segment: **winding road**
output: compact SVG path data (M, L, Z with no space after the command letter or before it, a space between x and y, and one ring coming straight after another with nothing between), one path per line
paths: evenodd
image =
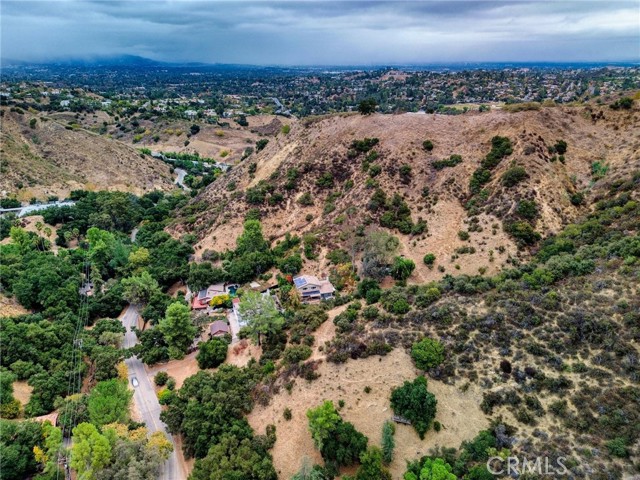
M184 185L184 180L187 173L184 169L179 168L175 168L174 172L178 175L177 176L174 183L176 184L189 193L190 189L185 183Z
M138 386L134 388L134 394L133 399L142 419L146 425L149 432L162 431L173 444L174 450L161 470L160 480L183 480L185 477L181 470L177 456L175 443L172 436L167 432L165 424L160 419L161 407L159 403L153 386L146 372L144 365L137 357L133 356L125 360L128 370L130 385L134 376L138 382ZM121 317L122 323L126 330L123 348L132 348L137 342L137 336L131 328L137 326L138 312L136 306L130 305Z
M9 213L16 213L18 217L22 217L38 211L44 210L48 208L55 207L71 206L75 205L75 201L67 200L69 201L59 201L47 203L30 205L13 208L0 209L0 214Z

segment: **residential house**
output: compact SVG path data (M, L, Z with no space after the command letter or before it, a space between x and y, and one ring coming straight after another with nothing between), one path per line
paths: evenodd
M327 300L333 298L336 290L328 279L319 279L315 276L311 275L301 275L293 279L296 288L301 296L302 302L309 302L319 300Z
M227 293L224 283L217 283L219 284L210 285L208 288L201 290L193 297L191 306L193 310L204 310L209 307L209 303L215 296L220 295Z
M219 320L215 320L210 326L210 337L223 337L228 334L230 334L230 330L229 326L226 322Z

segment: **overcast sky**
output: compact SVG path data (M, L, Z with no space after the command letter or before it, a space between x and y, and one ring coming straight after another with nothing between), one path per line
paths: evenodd
M3 58L36 61L81 57L128 54L166 61L188 62L271 64L375 64L497 61L640 61L640 0L622 1L454 1L298 1L270 2L266 1L112 0L1 0L1 54Z

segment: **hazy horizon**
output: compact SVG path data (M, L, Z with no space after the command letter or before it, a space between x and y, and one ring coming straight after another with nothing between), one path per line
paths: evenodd
M163 62L279 66L375 66L489 63L633 63L640 60L640 0L611 2L595 1L377 1L287 1L281 2L251 1L247 2L174 0L151 2L88 0L4 0L1 4L1 58L28 62L44 62L132 55Z

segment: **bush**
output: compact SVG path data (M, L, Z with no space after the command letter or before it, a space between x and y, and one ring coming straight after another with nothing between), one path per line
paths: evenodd
M395 258L391 268L391 276L396 280L403 282L407 280L411 275L415 268L415 263L410 259L399 256Z
M292 413L291 409L287 407L288 408L285 408L283 412L283 416L286 421L290 421L292 418Z
M462 230L458 231L458 236L460 240L464 241L468 241L470 237L470 235L468 231L465 231Z
M542 237L539 233L535 231L531 224L525 221L516 221L505 224L504 230L521 243L527 245L533 245Z
M424 338L412 346L411 355L412 358L417 367L422 370L426 370L439 366L444 360L444 346L437 340L429 338Z
M424 150L429 152L433 150L434 146L433 142L430 140L425 140L422 145L422 146Z
M563 155L566 153L568 145L566 141L562 140L559 140L555 143L554 148L555 152L559 154L559 155Z
M431 253L427 253L423 258L423 260L424 264L428 266L430 268L432 268L435 262L436 258L435 254Z
M382 430L382 446L383 460L385 464L390 464L393 460L393 455L395 447L395 441L394 437L395 431L395 424L388 420L384 422Z
M307 359L311 356L312 352L311 348L306 345L294 345L286 348L284 352L283 357L284 361L289 364L296 364Z
M405 381L403 385L393 390L391 396L391 406L395 414L403 417L411 421L412 425L416 430L421 439L424 439L424 435L429 429L436 414L437 401L434 395L427 390L427 379L421 376L416 378L413 382Z
M303 264L302 259L299 254L293 254L295 255L290 255L279 260L277 265L280 271L285 274L297 274L302 268Z
M516 210L516 213L521 217L527 219L532 219L536 218L538 214L538 210L536 202L532 200L523 200L518 203Z
M164 386L169 378L169 377L168 373L164 371L159 371L154 377L154 381L155 385L160 386Z
M629 456L629 453L627 447L627 441L623 438L619 437L614 439L613 439L606 442L606 446L608 450L610 455L621 458L625 458Z
M255 147L256 152L258 152L264 149L269 142L269 140L267 139L261 139L256 142L256 149Z
M611 104L610 107L614 110L624 109L625 110L629 110L632 108L634 101L632 98L628 97L623 97Z
M200 345L199 351L196 357L197 362L200 369L215 368L222 364L226 359L228 347L228 343L224 339L218 338L212 338L212 339L202 343Z
M316 185L321 188L329 188L333 187L334 183L334 178L332 173L330 172L324 172L316 181Z
M501 180L502 184L506 187L510 188L516 185L529 177L524 167L518 166L514 166L509 169L502 175Z
M575 192L570 195L570 202L575 206L579 206L583 204L584 200L584 194L581 192Z
M453 167L457 165L462 162L462 157L456 154L452 154L449 158L441 160L435 161L431 164L436 170L440 170L449 167Z

